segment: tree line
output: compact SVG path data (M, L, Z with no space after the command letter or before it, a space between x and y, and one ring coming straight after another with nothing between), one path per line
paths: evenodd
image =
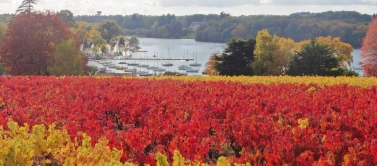
M176 16L173 14L166 14L160 16L142 15L136 14L121 16L123 15L81 15L75 16L68 10L64 10L61 16L69 20L73 20L84 22L91 24L97 24L106 21L111 21L120 27L123 34L145 37L160 38L184 38L190 36L198 41L215 42L227 42L233 38L238 39L247 39L251 37L255 38L258 32L263 29L268 29L271 34L275 34L279 36L292 39L297 42L305 40L311 37L328 36L339 37L343 41L350 44L355 48L360 48L362 40L365 36L368 23L377 15L371 15L363 14L353 11L344 11L316 13L303 12L299 13L294 13L288 16L268 15L235 16L222 12L219 14L198 14L183 16ZM204 24L195 30L190 26L192 22L203 22ZM0 15L0 22L5 20L12 15Z
M339 37L333 37L329 36L325 37L321 36L316 38L312 37L308 40L296 42L289 38L280 37L276 35L270 35L268 29L264 29L258 32L256 38L250 38L246 40L240 39L233 39L227 43L227 47L222 53L216 52L211 55L209 60L206 64L205 73L209 75L226 75L230 76L245 75L253 75L276 76L282 75L301 76L357 76L357 73L349 69L353 60L352 53L354 48L348 43L342 42ZM375 18L368 24L365 38L362 41L360 66L361 66L366 77L377 76L377 44L376 40L377 28L377 17L373 17Z
M350 44L342 42L338 37L333 38L332 36L313 38L299 42L294 42L293 39L280 37L276 35L270 35L268 29L263 29L257 33L256 38L250 38L246 40L238 39L240 40L233 39L227 43L227 47L223 53L213 53L206 65L205 73L209 75L227 75L231 76L244 75L278 76L281 75L304 76L357 76L357 73L348 69L353 60L352 54L353 48Z
M180 38L195 33L195 38L197 41L218 42L228 42L231 38L242 39L247 39L251 37L255 38L258 32L263 29L268 29L271 34L275 34L279 36L292 39L297 42L307 39L311 37L328 36L339 37L343 41L349 43L356 48L360 48L362 40L365 36L367 25L375 15L362 14L354 11L339 11L335 12L329 11L328 12L316 13L303 12L299 13L294 13L288 16L268 15L234 16L223 12L219 14L198 14L183 16L177 16L169 14L158 16L141 15L137 14L123 16L121 15L99 16L80 15L75 17L76 20L91 23L97 23L106 20L112 20L129 34L133 35L157 38ZM195 32L190 28L191 22L203 22L205 25L199 27Z

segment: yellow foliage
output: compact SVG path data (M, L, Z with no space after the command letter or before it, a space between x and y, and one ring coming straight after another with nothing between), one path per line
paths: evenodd
M256 84L254 83L263 84L310 84L312 83L317 84L320 86L325 86L323 85L329 86L347 84L348 86L369 87L377 85L377 77L323 77L303 76L299 77L287 76L241 76L234 77L226 76L219 76L201 77L191 76L179 77L162 76L158 77L150 77L146 79L156 80L169 79L187 81L219 81L240 82L246 84ZM129 79L131 77L124 77L125 79Z
M323 135L322 140L321 138L321 142L324 142L326 139L326 135Z
M323 45L328 45L333 51L334 49L334 55L339 58L339 59L341 63L339 64L343 67L346 67L346 64L351 65L351 64L353 61L353 55L352 57L353 48L349 43L345 43L341 41L339 37L336 37L334 38L330 36L325 37L321 36L317 38L318 43L322 44ZM311 41L309 40L298 42L295 49L297 52L301 50L302 46L309 43Z
M174 153L174 158L173 156L174 161L173 162L173 166L185 166L185 160L181 154L180 154L178 150L175 150Z
M122 155L122 151L116 149L110 150L107 139L100 138L96 144L92 146L91 141L91 137L84 133L81 134L83 138L80 145L76 138L72 141L66 130L57 130L55 124L50 124L47 131L44 125L37 125L33 126L30 132L30 127L26 124L21 128L16 122L10 121L8 124L9 131L0 126L0 146L2 147L0 150L0 165L24 166L39 165L44 165L48 164L68 166L73 165L82 165L127 166L135 166L131 163L121 163L120 159ZM188 165L197 166L205 166L208 164L187 160L175 149L172 166L184 166ZM166 156L160 153L157 153L156 158L157 161L156 166L170 166ZM217 166L231 166L230 162L224 157L220 157L217 162ZM237 165L248 166L251 164L247 163Z
M215 58L216 57L220 56L220 52L214 52L210 57L207 63L206 62L204 73L205 73L210 76L214 76L219 74L218 73L215 68L216 61Z
M350 156L351 155L347 154L345 155L344 156L344 160L345 164L347 164L348 165L350 161Z
M275 47L272 52L271 57L272 55L272 60L273 61L268 64L268 71L270 71L271 75L275 75L276 76L281 75L285 73L285 69L289 68L288 67L289 62L294 55L295 54L294 49L296 44L292 39L288 38L282 38L275 36L274 35L273 42L274 44L275 42Z
M279 116L278 123L280 123L280 124L284 122L284 118L281 116Z
M304 118L306 119L298 119L298 123L300 128L303 129L308 127L309 125L309 123L308 118Z
M78 147L78 141L72 142L66 130L55 130L55 124L50 125L47 133L44 125L37 125L33 126L31 132L28 125L26 124L21 128L16 122L10 121L8 124L9 131L4 130L2 126L0 126L0 146L2 147L0 150L0 165L13 165L17 166L32 165L43 165L49 163L54 163L60 165L124 165L120 161L122 151L116 149L110 150L108 146L107 147L108 141L105 139L100 139L93 148L90 142L90 137L83 133L83 138L82 145ZM125 163L128 165L131 163Z
M156 162L157 166L169 166L169 162L167 161L167 157L164 155L158 152L156 156L157 164Z
M5 103L1 97L0 98L0 108L5 105Z
M221 156L218 160L216 164L216 166L230 166L231 164L230 163L225 157Z

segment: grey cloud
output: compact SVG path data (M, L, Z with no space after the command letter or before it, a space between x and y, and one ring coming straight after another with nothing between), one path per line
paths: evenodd
M156 6L156 3L149 1L144 1L143 3L147 5L154 6Z
M377 5L377 0L161 0L161 5L165 7L178 6L190 6L213 7L231 7L245 5L260 5L264 4L285 5L335 5L339 6L350 5Z
M7 3L11 3L13 1L9 0L0 0L0 4L2 4L3 2L3 4Z
M275 4L294 5L336 5L340 6L347 5L376 5L377 1L377 0L271 0L271 4Z
M215 7L231 7L243 5L247 5L260 4L260 0L230 0L232 1L226 0L161 0L160 4L163 6L167 7L172 6L196 6Z

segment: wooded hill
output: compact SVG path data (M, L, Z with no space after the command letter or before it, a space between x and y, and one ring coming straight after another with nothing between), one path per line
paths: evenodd
M232 38L240 38L245 39L256 36L258 31L267 28L271 34L275 34L282 37L291 38L296 41L300 41L305 40L311 37L324 36L340 37L342 41L349 43L356 48L360 47L362 39L365 36L367 25L375 15L360 14L354 11L344 11L334 12L330 11L321 13L310 13L308 12L296 13L286 16L269 15L231 16L223 12L218 15L214 14L207 15L199 14L184 16L177 16L168 14L160 16L131 15L125 16L118 15L112 16L77 16L75 20L94 23L109 19L114 21L121 27L126 30L127 34L131 35L135 34L141 36L160 38L180 38L193 32L189 28L192 22L201 22L205 23L195 31L195 39L199 41L216 42L227 42Z
M195 37L196 41L217 42L228 42L231 38L242 39L247 39L251 37L255 38L258 31L267 28L271 34L275 34L281 37L290 38L297 42L313 37L324 36L340 37L343 42L349 43L355 48L359 48L366 33L367 24L377 15L371 15L363 14L353 11L339 11L335 12L329 11L321 13L312 13L308 12L294 13L288 16L268 15L232 16L226 13L203 15L205 14L198 14L183 16L177 16L169 14L160 16L141 15L137 14L123 16L121 15L83 15L75 16L76 21L82 21L90 23L99 23L105 20L112 20L122 28L124 29L127 35L136 35L142 37L165 38L183 38L188 36ZM203 24L194 31L195 28L189 28L193 22L199 22Z

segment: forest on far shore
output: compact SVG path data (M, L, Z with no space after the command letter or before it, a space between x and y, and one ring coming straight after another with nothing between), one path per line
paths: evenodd
M163 38L194 38L198 41L215 42L228 42L231 38L240 39L247 39L251 37L255 38L258 32L263 29L267 29L271 33L281 37L290 38L297 42L313 37L324 36L340 37L342 41L350 44L355 48L360 48L362 40L365 36L368 24L376 14L371 15L363 14L353 11L327 11L329 12L316 13L304 12L287 15L261 15L239 16L232 16L231 14L223 12L219 14L198 14L182 16L176 16L173 14L165 14L161 16L143 15L136 14L121 16L123 15L102 15L99 13L95 15L82 15L74 16L74 20L90 23L99 23L106 20L112 20L124 30L128 36L135 35L140 37ZM203 24L196 29L189 26L194 22L200 22ZM7 16L2 14L0 21L2 21L2 17Z

